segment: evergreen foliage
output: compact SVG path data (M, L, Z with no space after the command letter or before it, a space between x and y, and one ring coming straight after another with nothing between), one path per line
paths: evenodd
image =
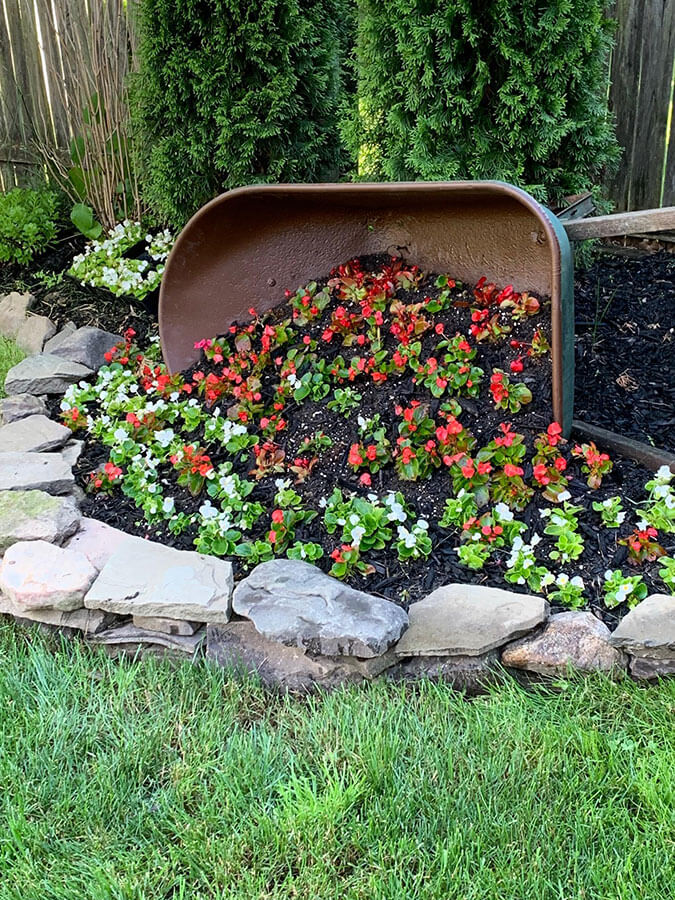
M546 202L590 187L605 166L611 165L619 155L607 106L607 64L612 24L604 15L604 0L361 0L357 43L358 107L345 125L346 138L359 165L359 177L396 180L499 179L516 183Z
M133 103L144 178L144 198L161 218L174 225L181 225L200 205L225 189L249 183L336 180L346 160L339 133L339 119L344 90L340 58L344 50L344 34L350 34L352 17L350 0L170 0L141 0L138 11L140 72L134 83Z

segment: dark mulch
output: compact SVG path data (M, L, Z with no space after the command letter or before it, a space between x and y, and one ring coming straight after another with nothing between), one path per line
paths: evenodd
M604 256L576 278L575 299L576 335L575 414L578 418L668 450L675 450L675 256L661 251L635 260L619 256Z

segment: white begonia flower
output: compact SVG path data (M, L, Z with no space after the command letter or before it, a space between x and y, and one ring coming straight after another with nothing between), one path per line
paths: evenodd
M278 491L284 490L290 487L291 482L290 479L276 478L274 484ZM326 504L326 498L321 498L323 501L324 508Z
M512 546L512 555L517 553L519 551L524 547L524 543L521 537L519 535L514 538Z
M571 498L571 493L567 490L565 490L557 494L557 499L561 502L568 500Z
M207 520L215 519L219 514L217 509L207 499L199 508L199 512L202 517Z
M585 588L584 582L581 576L575 576L570 579L570 584L581 589Z
M164 448L168 447L171 442L175 437L175 433L172 429L168 428L155 432L155 440Z
M622 511L618 513L616 517L616 521L619 525L623 523L626 517L626 511Z
M540 519L541 518L546 518L550 516L552 512L550 508L543 508L539 510Z
M172 497L168 497L164 499L162 506L162 512L165 514L170 514L174 511L175 505L175 499Z
M538 545L541 541L541 536L535 533L536 534L533 534L530 540L531 549L532 548Z
M673 474L670 469L669 465L662 465L655 474L655 479L658 483L663 484L667 484L673 479Z
M368 424L368 420L363 417L364 416L359 415L357 418L357 422L359 426L359 428L364 429Z
M624 602L633 590L633 586L632 583L624 582L618 588L616 592L616 597L619 602Z
M319 507L323 509L327 508L327 500L325 497L321 497L318 502ZM276 480L280 482L281 479Z
M542 587L546 587L554 583L556 579L552 572L546 572L541 578L540 582Z
M403 541L405 548L414 548L416 545L416 539L415 535L411 533L408 529L401 525L399 525L397 530L399 539Z
M566 573L562 572L557 575L556 582L559 586L566 586L570 581L569 577Z
M113 433L114 439L118 442L124 442L128 437L127 433L125 429L119 426Z
M669 483L659 483L654 487L653 491L654 497L658 499L662 499L666 497L670 494L671 489Z
M356 514L351 514L349 518L350 524L354 525L358 525L360 523L360 519L358 515Z
M609 569L605 571L604 576L605 581L607 581L611 579L613 575L613 574L612 570L609 570Z
M371 492L371 493L367 494L367 499L372 503L376 504L380 501L377 495Z
M501 521L505 522L512 521L514 517L513 513L507 505L506 503L500 502L495 506L494 511Z
M362 538L366 534L366 530L363 526L357 525L351 530L351 542L353 546L359 548Z

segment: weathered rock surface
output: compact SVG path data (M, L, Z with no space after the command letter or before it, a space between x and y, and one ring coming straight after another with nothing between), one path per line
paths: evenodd
M24 614L26 610L47 608L68 611L82 607L85 594L96 576L96 571L82 554L39 540L13 544L5 553L0 569L0 589L17 608L17 614Z
M208 625L207 630L207 657L219 666L230 668L243 673L257 674L265 685L292 691L306 692L318 686L332 687L347 683L356 683L372 679L394 664L396 659L392 651L367 659L344 656L310 656L297 647L269 640L258 632L252 622L236 621L223 626Z
M71 439L61 448L60 453L63 460L72 468L78 461L84 447L84 441L80 440Z
M39 315L32 315L27 317L18 329L15 339L17 345L25 354L37 354L42 352L45 342L55 334L56 328L54 324L49 318Z
M51 353L76 331L77 327L73 321L67 321L58 333L57 333L45 343L43 350L47 353Z
M500 589L464 584L449 584L438 589L422 600L412 605L409 610L410 627L395 648L397 656L476 656L484 654L533 629L544 622L548 614L548 604L540 597L523 594L516 594Z
M148 616L133 616L133 624L138 628L145 631L154 632L170 635L187 636L194 634L198 629L202 627L202 623L167 618Z
M0 453L0 491L41 490L51 494L65 494L72 490L74 483L74 478L71 468L59 453L36 453L8 451Z
M0 424L6 425L32 415L47 415L47 407L44 399L28 394L17 394L0 400Z
M80 522L80 514L77 506L71 497L56 497L41 491L0 491L0 554L4 553L13 544L22 541L42 540L51 543L61 544L78 530Z
M396 680L418 680L422 678L450 683L455 688L471 692L480 690L488 685L497 681L500 677L497 667L500 655L496 649L483 654L475 656L460 655L456 656L415 656L404 660L391 670L391 679Z
M307 649L312 653L327 656L355 656L367 658L383 654L400 636L406 627L408 618L404 610L387 600L355 590L324 574L316 567L302 561L277 559L257 566L250 575L239 583L233 595L233 608L239 614L252 620L258 631L270 640Z
M84 326L77 329L62 339L56 346L52 345L50 352L55 355L87 367L92 370L97 370L105 363L104 354L121 341L121 336L90 326Z
M205 629L187 636L173 635L140 629L133 625L127 624L94 633L88 637L89 643L107 645L111 650L133 654L150 646L162 648L184 655L194 656L199 650L206 636Z
M233 576L232 563L191 551L181 551L149 541L137 539L123 541L104 565L98 577L85 598L85 606L122 614L160 617L224 624L230 617Z
M568 666L584 672L597 671L616 671L625 669L627 662L625 655L609 643L610 632L606 625L588 611L568 611L551 616L540 633L525 637L507 646L502 653L502 661L504 665L544 674L564 674Z
M144 542L142 538L135 537L98 520L82 516L79 531L67 542L66 546L85 555L96 570L100 571L111 557L125 541L139 541Z
M70 429L56 422L44 415L31 415L0 427L0 452L14 451L23 452L43 452L58 449L64 446L73 434Z
M29 294L21 294L13 292L0 298L0 334L10 339L14 340L21 326L25 320L28 309L33 305L35 298Z
M79 608L72 611L65 611L50 609L20 609L7 598L0 595L0 612L12 615L23 624L30 623L37 623L51 626L59 629L66 628L84 632L86 634L93 634L110 625L115 617L100 611L90 610Z
M643 680L651 680L672 675L675 675L675 656L668 658L641 657L631 657L630 666L630 673L635 678Z
M43 353L27 357L9 370L5 382L5 391L9 395L22 393L56 395L63 394L71 384L87 378L93 374L91 369L53 354Z
M675 658L675 597L663 594L654 594L642 601L623 618L609 640L614 646L624 650L634 656L657 658Z

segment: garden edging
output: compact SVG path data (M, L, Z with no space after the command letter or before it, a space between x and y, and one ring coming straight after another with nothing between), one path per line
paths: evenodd
M629 671L635 678L648 679L675 672L675 598L655 593L626 615L614 634L588 611L552 614L543 597L475 585L447 584L412 605L408 614L391 601L353 589L307 562L279 559L259 565L234 588L232 565L226 560L164 546L80 516L72 467L80 451L60 425L46 418L41 395L61 395L69 384L89 377L103 362L102 354L116 336L92 328L71 330L51 340L57 352L34 354L9 371L5 387L10 397L0 403L4 424L0 431L0 546L5 554L0 568L0 612L70 634L81 632L86 641L103 645L112 653L152 652L196 658L204 654L215 663L256 672L266 683L294 690L368 680L383 674L393 678L441 677L467 688L493 677L496 664L541 674L563 674L569 666L584 671ZM22 327L15 314L10 328ZM31 303L19 304L25 315Z

